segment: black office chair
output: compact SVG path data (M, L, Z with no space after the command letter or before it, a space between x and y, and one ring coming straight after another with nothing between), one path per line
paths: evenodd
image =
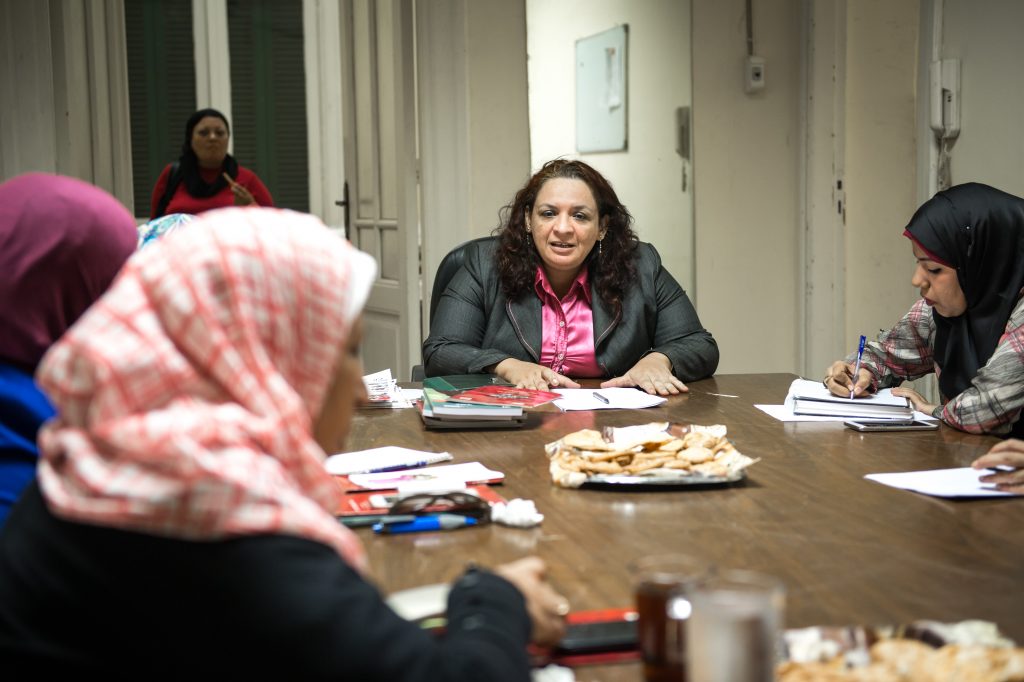
M431 325L439 302L445 290L457 271L461 268L464 261L466 247L470 244L495 241L498 237L492 236L486 236L467 241L453 248L442 260L438 266L432 288L429 316L429 321ZM411 380L415 382L422 382L425 377L424 366L420 364L413 367Z

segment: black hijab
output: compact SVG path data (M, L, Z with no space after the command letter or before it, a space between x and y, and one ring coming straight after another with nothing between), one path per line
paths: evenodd
M179 162L183 173L182 178L188 192L192 196L198 198L205 198L213 196L223 190L228 184L220 172L213 183L208 183L203 180L199 170L198 159L191 145L194 128L204 117L216 117L221 119L230 136L230 128L226 117L220 111L210 108L206 108L195 112L188 120L186 124L185 137ZM236 161L230 154L226 154L222 169L233 179L237 179L238 173L238 166Z
M992 355L1024 285L1024 200L983 184L970 183L953 187L937 194L916 211L904 233L937 261L955 269L967 304L966 313L954 318L943 317L933 310L933 318L936 325L935 359L941 370L939 383L942 394L948 399L957 396L969 387L972 379Z

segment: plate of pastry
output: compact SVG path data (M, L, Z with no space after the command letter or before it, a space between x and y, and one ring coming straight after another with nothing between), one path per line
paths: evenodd
M952 623L918 621L909 625L890 627L816 627L786 630L784 638L787 659L778 666L776 679L780 682L943 682L954 680L961 682L1005 682L1024 679L1024 650L1002 635L994 623L977 619Z
M617 486L721 486L744 480L746 468L759 461L740 453L727 437L727 428L723 425L703 425L654 422L648 424L623 427L606 427L601 431L586 429L571 433L545 446L552 480L556 485L567 488Z

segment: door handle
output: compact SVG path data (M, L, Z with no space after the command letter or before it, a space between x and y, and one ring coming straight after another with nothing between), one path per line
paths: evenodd
M349 184L346 180L343 185L343 198L334 202L337 206L343 207L344 211L343 226L345 230L345 234L347 238L351 239L349 224L350 201L349 198Z

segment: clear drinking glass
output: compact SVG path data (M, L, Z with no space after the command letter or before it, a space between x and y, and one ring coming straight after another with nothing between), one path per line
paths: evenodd
M705 578L712 568L708 562L686 554L650 555L638 560L631 565L638 618L638 640L643 662L644 679L648 682L683 682L686 678L686 633L685 624L690 612L687 594L692 585Z
M688 653L688 679L692 682L769 682L773 680L780 652L784 613L785 592L782 583L774 577L750 571L722 571L694 585L688 594L692 609L687 625Z

